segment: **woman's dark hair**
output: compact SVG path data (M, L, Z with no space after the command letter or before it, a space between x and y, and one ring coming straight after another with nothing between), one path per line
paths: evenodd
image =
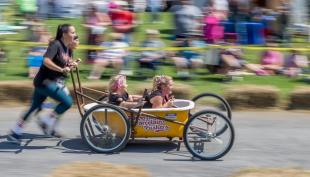
M54 39L59 40L63 37L64 32L65 33L68 33L70 25L71 26L73 25L70 24L63 24L58 26L56 34L56 38Z

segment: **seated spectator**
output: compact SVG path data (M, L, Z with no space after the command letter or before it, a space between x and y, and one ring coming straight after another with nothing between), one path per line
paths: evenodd
M240 48L236 47L232 47L232 48L223 49L219 52L219 56L218 60L219 60L218 64L216 65L207 66L210 72L212 73L223 74L227 76L228 76L231 80L233 76L246 75L254 73L262 68L260 65L256 64L251 64L246 61L243 57L243 52ZM227 39L228 45L235 45L235 39ZM246 72L250 70L250 73Z
M299 51L293 50L292 50L290 55L287 57L285 59L283 73L284 74L290 77L298 76L298 75L302 73L303 69L308 68L309 66L309 64L307 56L303 55L301 55Z
M282 72L283 66L283 56L281 52L270 49L267 49L267 50L263 52L262 57L260 60L260 64L250 64L246 62L246 61L242 59L242 53L240 49L235 48L233 49L227 49L220 53L220 65L217 71L220 73L225 74L231 74L228 72L238 69L247 69L248 71L256 73L258 75L269 75L278 74ZM274 41L270 41L265 45L268 47L276 47L277 45Z
M281 73L281 71L283 68L284 61L283 58L283 54L280 52L275 50L269 49L267 49L267 50L263 52L261 60L261 70L258 70L257 73L259 75L272 75ZM278 45L274 43L268 43L267 46L270 47L275 47Z
M141 58L138 61L140 65L141 68L146 68L151 69L155 72L156 68L157 69L156 65L160 63L160 59L164 58L165 56L165 52L162 50L149 50L147 51L143 51L142 54ZM148 29L147 31L146 29L146 36L147 34L146 40L142 43L142 47L151 48L160 48L165 47L165 45L159 38L159 31L157 30L152 30Z
M109 90L108 103L128 108L133 108L139 105L138 104L139 99L141 99L141 96L129 95L127 91L127 83L126 76L122 75L116 75L111 78L109 84Z
M102 73L106 66L112 65L115 69L117 73L119 73L122 67L123 63L123 57L127 55L127 50L123 48L125 48L129 46L127 43L123 42L123 38L124 38L123 34L119 33L111 33L112 42L104 42L100 45L103 47L107 47L109 48L98 52L96 58L94 62L93 68L88 79L100 79Z
M151 94L146 98L146 102L144 105L145 108L166 108L173 107L173 102L174 98L170 97L171 93L172 93L173 81L171 77L163 75L159 75L161 76L154 76L153 81L153 88Z
M189 74L188 69L195 69L199 67L203 66L203 61L201 53L199 51L185 50L183 51L179 51L176 55L176 56L172 58L176 66L177 71L177 75L181 77L189 77ZM187 38L179 38L176 44L177 47L205 47L206 43L205 42L201 40L201 35L197 33L190 33Z
M229 49L225 49L220 52L220 60L219 69L218 67L217 73L224 74L229 74L229 72L246 67L247 62L242 58L243 54L242 50L238 48L227 48Z

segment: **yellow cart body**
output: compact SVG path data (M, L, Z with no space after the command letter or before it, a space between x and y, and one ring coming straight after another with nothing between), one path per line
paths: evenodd
M182 125L167 121L163 119L158 119L150 117L151 116L141 115L135 127L133 132L135 138L144 137L183 137L183 133L184 125ZM189 120L189 114L190 110L194 108L194 102L187 100L182 100L178 99L173 102L178 108L169 108L147 109L142 109L142 112L153 115L158 117L162 117L170 120L177 121L184 124ZM99 110L92 115L100 124L107 124L114 130L116 134L121 135L125 134L125 127L120 126L125 124L118 121L122 121L117 113L113 111L107 111L106 115L110 118L108 123L105 122L105 115L104 110ZM84 109L87 110L98 104L96 103L92 103L85 106ZM129 119L133 119L132 115L128 111L126 113Z

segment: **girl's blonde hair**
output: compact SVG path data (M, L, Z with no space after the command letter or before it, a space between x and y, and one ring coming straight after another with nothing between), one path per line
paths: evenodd
M118 75L111 77L111 78L109 82L109 92L115 92L120 88L124 86L126 86L126 76L124 75Z
M157 75L153 77L153 86L152 90L154 91L159 90L161 90L161 86L164 85L168 85L170 80L171 81L172 81L172 77L164 75Z

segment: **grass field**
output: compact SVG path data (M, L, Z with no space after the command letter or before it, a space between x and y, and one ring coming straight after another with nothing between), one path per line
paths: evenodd
M256 76L245 76L242 80L230 82L223 82L223 76L219 75L209 75L206 69L200 69L193 75L192 79L187 80L177 79L174 66L170 65L164 65L159 68L158 73L161 74L165 74L173 76L177 82L187 84L193 86L192 95L203 92L212 92L222 94L226 87L233 85L240 85L241 88L243 84L266 85L272 85L280 89L282 98L286 98L291 90L298 86L306 86L310 83L302 78L289 78L282 76L266 76L262 77ZM8 62L0 64L0 80L23 80L30 80L27 76L27 65L26 61L27 47L23 46L18 46L10 44L1 46L7 51ZM170 39L173 28L172 26L171 17L168 13L163 13L162 18L164 22L161 24L152 24L148 23L148 17L146 13L138 15L144 23L137 28L134 34L134 45L138 46L139 42L144 39L144 30L150 28L155 29L159 29L161 33L161 37L168 47L172 41ZM85 33L83 28L81 19L50 19L45 21L49 31L53 34L55 33L57 25L63 23L70 23L76 26L78 35L80 36L81 44L85 44ZM252 63L257 63L260 55L260 51L253 51L245 50L245 56L246 60ZM19 34L15 35L0 36L0 40L26 40L26 31L21 31ZM92 65L85 64L81 64L81 73L82 79L85 83ZM131 91L137 88L141 82L141 78L133 77L129 77L129 86ZM85 58L85 50L76 50L75 57ZM107 70L102 79L103 82L106 82L110 76L112 70ZM294 44L295 47L304 47L306 44ZM134 62L132 67L136 68ZM150 80L145 82L147 82L151 84Z

